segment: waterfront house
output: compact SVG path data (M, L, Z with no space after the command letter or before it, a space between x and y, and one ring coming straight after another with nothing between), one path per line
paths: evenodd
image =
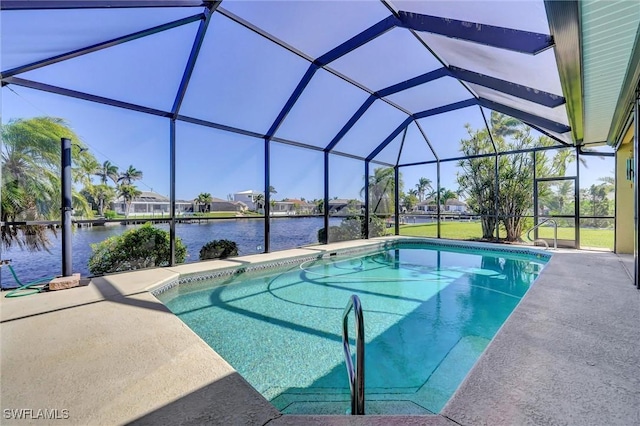
M441 212L457 213L458 214L467 213L467 207L468 207L466 203L457 199L448 199L445 203L443 208L440 209ZM437 213L438 210L436 200L435 198L429 198L424 201L417 204L415 208L415 211L423 213Z
M134 198L129 209L128 217L143 216L158 216L162 217L169 216L170 208L170 202L169 198L158 193L143 191L138 197ZM187 212L193 212L193 202L185 200L176 200L176 215L181 215ZM125 215L127 211L127 205L125 201L122 197L118 197L112 204L112 210L121 215Z
M317 213L317 208L315 204L306 202L302 200L296 199L288 199L281 201L275 201L273 206L271 210L271 215L307 215Z
M230 201L214 197L213 196L212 202L207 205L208 211L215 212L242 212L247 210L247 205L242 202Z
M257 210L256 200L259 195L263 195L263 193L261 192L250 190L242 191L233 194L233 200L236 202L241 202L245 204L249 210Z
M361 201L353 199L333 199L329 201L329 213L332 215L343 215L360 214L365 204Z

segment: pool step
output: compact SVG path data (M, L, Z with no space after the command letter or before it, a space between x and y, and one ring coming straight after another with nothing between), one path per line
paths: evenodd
M294 402L281 411L285 414L302 414L325 415L340 415L349 414L350 406L350 401L301 401ZM399 415L424 415L433 414L432 412L410 401L404 400L366 400L366 414Z
M489 343L489 339L477 336L464 336L449 351L424 384L418 388L366 388L366 399L365 410L367 414L426 415L436 413L440 411ZM300 389L272 388L271 391L279 395L271 400L272 404L284 414L299 414L338 415L345 414L350 408L350 396L344 389L316 388Z

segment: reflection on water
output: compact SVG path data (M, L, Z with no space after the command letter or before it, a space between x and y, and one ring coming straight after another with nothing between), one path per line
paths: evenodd
M199 250L204 244L215 239L230 239L238 244L240 256L264 252L264 222L262 218L252 219L242 219L219 220L197 224L176 224L176 235L181 238L187 248L188 254L186 262L198 262ZM13 267L21 281L25 283L41 278L61 274L61 237L59 232L57 237L51 233L52 245L50 252L30 252L16 248L2 251L2 259L12 259ZM271 235L270 250L275 251L317 243L317 232L323 225L323 217L311 218L273 218L269 226ZM120 234L129 229L134 229L136 225L116 225L112 226L74 229L73 238L73 270L85 276L90 275L87 266L92 251L90 245ZM17 286L8 268L2 268L0 282L4 288ZM340 218L330 218L331 225L339 224ZM168 230L168 224L156 224L159 228Z

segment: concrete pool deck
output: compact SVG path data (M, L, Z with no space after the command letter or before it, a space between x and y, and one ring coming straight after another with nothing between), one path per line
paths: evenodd
M359 246L363 242L348 242L221 261L214 261L93 278L89 286L25 297L0 300L0 348L2 424L67 424L90 425L134 424L359 425L477 425L564 424L587 425L640 425L640 292L634 288L628 270L632 270L632 257L600 252L558 250L540 276L440 414L432 416L316 416L282 415L148 291L183 274Z

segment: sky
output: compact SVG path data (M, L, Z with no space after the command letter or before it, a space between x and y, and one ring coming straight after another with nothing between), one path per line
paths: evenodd
M211 21L181 109L181 114L265 134L308 68L309 62L216 13ZM169 123L167 119L10 85L2 88L2 121L46 115L64 117L100 162L108 160L125 170L130 164L144 173L139 189L169 195ZM171 109L198 25L193 23L19 75L23 78L164 110ZM196 8L156 9L153 14L138 10L6 12L2 14L2 70L197 13ZM190 200L203 191L224 199L231 193L250 189L260 191L264 188L264 140L178 121L176 133L176 198ZM352 36L390 14L380 2L326 2L312 5L308 2L253 3L224 1L222 6L272 33L310 57L318 57ZM318 71L276 132L276 136L320 147L327 145L368 97L367 93L324 69ZM331 63L330 67L375 91L442 66L407 30L397 28ZM275 199L296 198L323 198L323 153L272 142L271 147L271 184L276 190ZM366 156L406 118L406 114L378 99L335 147L348 154ZM479 107L472 107L418 120L441 159L458 155L458 141L466 135L464 123L478 129L483 122ZM456 80L444 77L389 98L414 113L472 97ZM487 2L481 11L471 4L475 18L494 25L504 25L516 12L527 16L517 24L528 31L547 32L543 2L518 3ZM330 156L330 198L361 198L365 170L362 162L339 156ZM400 164L435 159L414 123L407 129ZM589 171L581 173L582 187L613 171L612 162L589 158ZM405 189L412 188L421 176L436 181L435 166L402 168ZM395 164L402 139L399 134L377 158ZM442 163L441 185L455 190L455 167L450 163ZM545 78L534 68L530 77L542 87L558 87L557 76ZM436 14L441 4L412 3L411 7L428 8L419 12ZM516 80L527 77L527 70L514 69L510 74ZM458 7L450 13L463 15L472 11ZM491 73L490 65L479 62L480 71ZM469 53L482 54L486 47ZM495 70L497 78L505 71Z

